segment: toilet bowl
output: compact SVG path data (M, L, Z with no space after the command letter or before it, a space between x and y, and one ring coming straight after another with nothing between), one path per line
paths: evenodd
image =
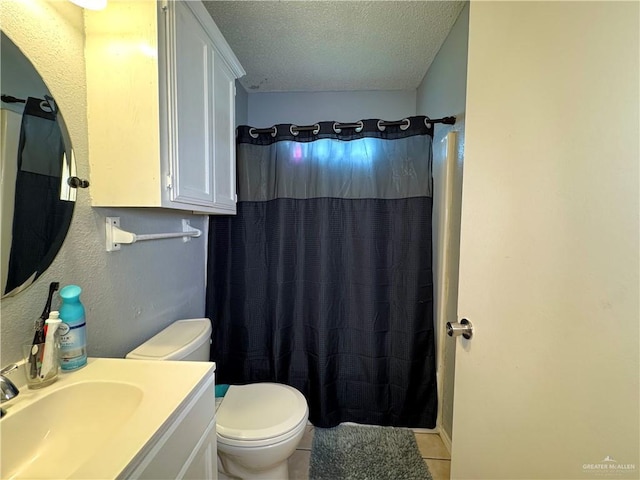
M275 383L254 383L254 384L230 386L216 412L216 425L218 468L222 478L285 480L289 479L287 461L293 453L304 435L308 417L308 409L305 397L293 387ZM209 319L202 318L176 321L125 356L129 359L209 361L211 323Z

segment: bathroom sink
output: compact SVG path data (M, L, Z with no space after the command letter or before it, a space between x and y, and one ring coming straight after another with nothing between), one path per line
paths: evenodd
M76 371L61 373L57 381L50 386L37 390L32 390L18 384L19 395L2 406L7 412L0 420L0 479L112 479L133 477L137 469L159 439L166 435L170 426L178 414L189 402L196 389L213 382L214 365L206 362L165 362L103 358L89 358L88 365Z
M125 383L101 381L86 381L65 386L39 398L15 413L2 420L0 427L1 479L24 478L67 478L98 451L126 422L140 405L143 395L141 388Z

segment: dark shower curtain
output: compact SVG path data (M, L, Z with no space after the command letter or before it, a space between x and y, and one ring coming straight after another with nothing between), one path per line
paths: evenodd
M368 424L434 428L437 413L431 256L431 217L432 205L431 148L433 127L425 117L410 117L400 126L383 126L376 120L364 120L361 128L335 128L334 122L321 122L314 131L297 131L288 124L277 125L269 134L244 126L238 128L237 145L238 201L236 217L211 216L210 223L207 300L207 313L214 326L212 357L216 362L218 383L280 382L294 386L307 397L312 424L325 428L347 421Z
M4 293L8 293L22 285L34 275L36 280L52 262L65 237L72 218L74 203L60 199L62 170L65 147L56 112L42 109L43 104L50 105L44 99L27 97L22 118L18 152L14 210L12 228L12 239Z

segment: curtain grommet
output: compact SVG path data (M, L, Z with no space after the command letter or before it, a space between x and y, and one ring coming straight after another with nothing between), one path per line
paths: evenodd
M277 128L274 124L273 128L273 132L270 135L275 138L277 135Z
M382 125L383 120L378 120L377 125L378 130L382 132L385 131L386 127L387 126Z
M320 127L319 123L315 123L317 124L314 124L314 129L312 131L313 134L316 135L320 132Z
M250 128L249 130L249 134L252 138L257 139L259 136L259 134L255 132L256 129L254 128Z
M364 128L364 124L362 120L361 120L356 123L359 125L359 126L355 128L355 132L358 133L362 132L363 128Z
M292 136L297 136L299 133L298 129L297 131L297 126L296 126L292 124L289 129ZM295 126L296 130L294 132L294 128Z
M58 113L58 109L56 104L54 98L48 95L44 95L44 102L41 102L40 107L43 111L51 113L55 115L59 114ZM43 107L43 103L46 103L46 106ZM49 107L50 111L46 109Z
M343 130L337 127L338 123L339 122L334 122L332 127L334 131L336 134L340 134L342 131Z
M429 117L425 117L424 121L426 128L430 129L434 126L433 125Z
M410 126L411 121L407 118L406 118L402 120L403 122L405 121L407 122L406 125L400 125L400 129L404 131L408 129Z
M46 113L49 113L54 114L55 112L51 106L52 105L45 100L44 100L40 102L39 106L42 111Z

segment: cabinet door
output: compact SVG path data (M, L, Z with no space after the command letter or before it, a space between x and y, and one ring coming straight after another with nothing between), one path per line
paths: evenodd
M206 31L188 6L181 2L175 2L175 47L171 72L174 82L170 92L170 98L174 108L170 115L170 129L171 201L206 206L213 206L215 201L214 176L214 141L213 134L215 126L213 117L214 99L212 94L214 53L211 41Z
M214 54L214 106L215 110L214 119L215 136L214 149L214 183L216 208L231 213L236 212L235 135L235 77L217 51Z
M181 477L182 480L215 480L218 478L217 465L217 457L215 423L212 423L213 427L208 430L202 438L193 457L186 467L186 469Z

